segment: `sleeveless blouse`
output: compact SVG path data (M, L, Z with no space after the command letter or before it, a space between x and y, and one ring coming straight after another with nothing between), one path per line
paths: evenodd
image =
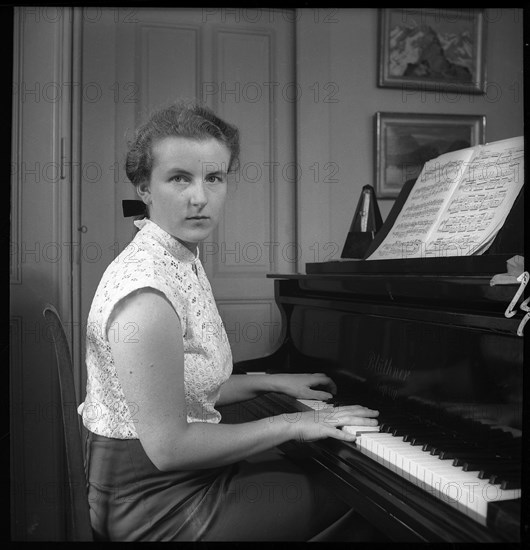
M232 357L227 335L217 309L210 285L199 258L172 236L149 219L133 222L140 230L133 239L106 269L96 291L88 318L86 344L87 391L85 400L78 409L85 427L95 434L118 439L138 439L135 423L135 406L127 401L118 377L108 339L120 338L134 342L134 327L125 325L121 327L116 323L107 326L111 313L118 302L134 291L144 288L152 288L162 293L169 301L180 319L184 349L184 385L188 422L201 422L219 423L221 416L214 406L219 397L221 385L228 379L232 371Z

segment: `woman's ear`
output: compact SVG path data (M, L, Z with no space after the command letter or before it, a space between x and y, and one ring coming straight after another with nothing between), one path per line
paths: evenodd
M150 188L149 187L149 182L142 182L136 187L136 191L141 200L147 205L150 204L151 200Z

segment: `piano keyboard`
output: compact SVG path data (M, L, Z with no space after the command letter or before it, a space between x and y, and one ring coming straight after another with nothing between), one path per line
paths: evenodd
M445 442L439 444L426 442L430 436L412 437L404 432L408 430L397 428L399 422L392 425L383 421L378 427L357 426L346 426L342 428L346 431L357 434L356 445L361 452L385 467L482 524L486 525L488 503L521 498L521 490L517 472L499 461L489 461L487 456L479 456L481 451L464 450L456 451ZM331 409L335 406L321 401L298 399L299 402L315 410ZM410 428L410 432L421 433L421 430Z

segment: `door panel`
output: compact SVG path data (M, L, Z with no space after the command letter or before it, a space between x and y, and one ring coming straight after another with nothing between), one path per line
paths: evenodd
M94 162L100 164L102 176L98 182L83 181L81 192L81 214L84 244L97 243L98 258L81 256L81 327L85 326L92 298L103 271L134 235L133 219L121 217L121 199L136 198L133 187L126 178L123 166L127 138L150 110L177 98L204 100L220 116L240 127L242 143L240 172L231 175L224 216L218 228L201 246L201 258L210 281L231 342L235 361L265 355L275 348L270 327L279 326L279 313L274 303L273 283L264 276L271 272L294 272L296 267L292 254L295 238L295 183L283 177L295 163L294 122L294 102L278 91L294 83L294 19L280 10L270 14L268 18L257 18L258 10L245 10L246 19L226 18L221 11L193 9L131 9L127 18L122 10L116 22L116 9L100 9L101 16L96 24L85 19L83 51L84 82L95 82L102 91L100 102L83 103L83 164ZM84 337L81 333L82 354L78 361L84 361Z

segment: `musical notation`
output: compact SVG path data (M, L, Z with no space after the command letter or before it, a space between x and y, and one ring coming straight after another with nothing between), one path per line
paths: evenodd
M478 254L484 252L491 243L503 224L523 184L524 164L524 138L519 137L445 154L427 162L387 236L368 260L383 259L418 258Z

